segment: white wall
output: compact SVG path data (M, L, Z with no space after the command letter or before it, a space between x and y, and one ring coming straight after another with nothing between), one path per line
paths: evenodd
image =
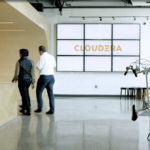
M117 73L113 72L113 73L83 72L82 73L76 72L77 73L71 72L67 73L63 72L56 72L55 75L55 80L56 80L54 88L54 93L57 94L79 94L94 95L92 94L99 95L119 95L120 93L120 87L144 86L146 86L145 79L145 75L144 77L141 73L137 78L131 73L126 76L125 77L123 73ZM48 9L41 13L50 23L51 25L51 54L55 56L56 58L56 24L61 23L83 23L82 19L77 19L69 18L69 16L105 16L115 16L149 16L150 12L150 10L148 9L63 9L63 14L61 17L59 11L56 9ZM100 22L98 18L94 19L90 18L87 18L84 23L139 23L141 24L141 58L148 59L150 60L150 45L149 47L150 39L150 21L145 18L138 18L135 22L133 18L116 18L114 22L112 19L105 19L104 18L102 22ZM143 24L144 22L148 23L144 26ZM98 88L95 88L95 85L98 85ZM128 63L127 66L129 65Z

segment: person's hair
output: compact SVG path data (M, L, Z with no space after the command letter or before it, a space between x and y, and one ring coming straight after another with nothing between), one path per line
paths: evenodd
M44 46L40 46L39 49L40 51L45 52L46 52L46 48Z
M28 50L26 49L20 49L20 53L22 56L23 57L30 55L29 54Z

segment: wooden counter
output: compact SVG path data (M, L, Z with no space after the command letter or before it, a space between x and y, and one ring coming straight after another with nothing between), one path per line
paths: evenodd
M10 83L0 83L0 126L1 126L8 122L16 117L17 117L17 102L16 95L17 97L16 92L16 84Z

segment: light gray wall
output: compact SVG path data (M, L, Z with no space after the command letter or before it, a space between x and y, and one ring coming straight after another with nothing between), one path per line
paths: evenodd
M136 79L132 73L130 73L126 76L125 77L123 73L112 73L84 72L78 73L80 72L71 72L67 73L63 72L55 72L55 80L56 80L54 88L54 93L57 94L83 94L90 95L88 94L94 95L92 94L99 95L119 95L120 93L120 87L144 86L146 86L145 82L145 78L142 74L138 75L138 79L137 77ZM115 16L149 16L150 12L150 10L148 9L63 9L62 16L60 16L59 10L55 9L45 9L45 11L41 14L50 22L51 26L51 42L51 54L55 56L56 58L56 24L61 23L83 23L82 19L77 19L69 18L69 16ZM135 22L133 18L116 18L114 22L112 19L105 19L104 18L102 22L100 22L98 18L94 19L90 18L86 19L84 23L139 23L141 24L141 58L148 59L150 60L150 21L145 18L138 18ZM148 23L144 26L143 24L144 22ZM95 85L98 85L98 88L95 88ZM128 63L127 66L129 65Z

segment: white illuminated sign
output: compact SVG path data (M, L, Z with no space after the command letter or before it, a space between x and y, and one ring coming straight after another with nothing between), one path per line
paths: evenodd
M131 41L127 40L123 41L114 40L113 42L114 48L113 55L139 55L139 41ZM117 51L117 47L120 46L120 50Z
M114 71L125 71L126 66L130 65L130 63L135 61L139 59L140 53L140 25L136 24L79 24L58 24L57 27L57 71L111 71L111 69Z
M86 40L85 43L86 47L85 45L85 55L111 55L111 41L100 41Z
M57 43L57 55L83 55L83 48L84 50L83 45L83 40L58 40Z

